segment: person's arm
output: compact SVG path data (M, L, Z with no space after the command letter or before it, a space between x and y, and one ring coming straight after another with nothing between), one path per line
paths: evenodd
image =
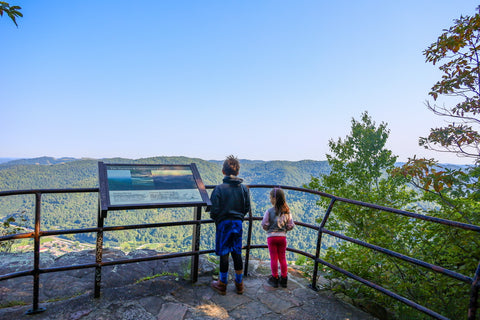
M212 219L215 221L218 216L220 208L220 199L218 190L215 188L212 193L210 197L211 204L210 217Z
M269 221L269 211L267 210L264 214L264 216L261 223L262 227L265 231L267 231L270 224Z
M295 224L294 223L293 218L291 213L289 213L288 216L289 216L288 218L286 227L287 231L289 231L293 229Z

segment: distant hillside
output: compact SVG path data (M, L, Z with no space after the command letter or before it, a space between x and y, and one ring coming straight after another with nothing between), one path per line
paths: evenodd
M186 164L195 163L205 184L214 185L221 183L223 176L221 172L222 161L209 161L197 158L179 157L154 157L134 160L122 158L94 159L83 159L42 157L33 159L18 159L0 164L0 191L38 189L89 188L98 187L98 160L108 163L166 164ZM42 230L91 228L97 226L98 194L75 194L46 194L42 196ZM261 184L300 187L310 181L312 176L316 177L329 172L328 162L308 160L300 161L263 161L241 160L241 168L240 177L244 178L246 184L254 185ZM135 231L110 232L104 235L107 245L121 248L127 251L146 246L151 249L168 251L189 248L191 244L191 227L184 227L153 229L143 229ZM134 210L109 212L106 224L112 226L119 225L152 223L188 220L192 218L192 208ZM317 205L318 196L287 190L287 200L296 221L314 224L323 216L325 209ZM25 227L33 227L35 199L32 195L0 197L0 222L7 217L26 218ZM302 250L311 250L317 236L313 229L295 228L289 235L291 245ZM252 215L259 218L271 206L268 195L269 189L251 189ZM201 246L206 249L213 249L214 231L212 224L202 228ZM90 243L95 243L95 233L63 236L67 239ZM265 243L265 234L258 224L253 225L253 243ZM323 246L335 245L332 237L324 236ZM209 219L208 213L203 213L202 219ZM259 251L259 255L267 255L266 251ZM19 246L26 245L20 240Z
M221 166L223 161L205 160L196 158L178 157L156 157L139 159L135 160L122 158L88 159L42 157L29 159L17 159L0 164L0 169L2 173L0 177L0 191L5 190L48 188L93 187L98 186L97 175L98 161L109 163L169 164L186 164L195 163L205 184L219 184L222 179ZM318 176L328 172L328 162L308 160L294 162L290 161L261 161L241 160L241 170L240 175L247 184L273 184L299 186L310 181L311 176Z
M3 163L9 162L15 160L19 159L17 158L0 158L0 164Z
M29 165L49 165L68 162L68 161L72 161L77 160L77 159L69 157L58 158L48 157L44 156L46 157L30 158L26 159L10 158L0 158L0 163L6 165L22 165L20 164ZM3 161L1 160L4 159Z
M0 191L14 190L75 188L89 188L98 186L98 160L108 163L165 164L186 164L195 163L205 184L214 185L221 183L223 176L221 172L222 161L209 161L196 158L178 157L156 157L133 160L121 158L95 159L83 159L42 157L40 158L15 160L0 164ZM42 230L87 228L96 226L98 194L42 195ZM244 178L246 184L262 184L285 185L299 187L309 182L312 176L318 176L328 172L328 163L324 161L261 161L241 160L241 171L239 176ZM105 235L106 244L128 250L142 246L149 245L152 249L169 251L178 248L189 248L191 244L191 227L176 227L178 228L144 229L136 231L110 232ZM175 208L171 209L160 209L117 211L109 213L106 223L110 225L140 224L188 220L192 218L191 208ZM308 223L313 223L324 214L322 209L316 205L317 197L292 191L287 193L287 199L296 219ZM26 217L26 227L32 227L34 214L34 196L10 196L0 198L0 221L9 216ZM267 189L251 189L252 215L261 216L270 205ZM292 231L292 243L298 248L306 250L312 246L312 239L316 239L316 233L311 230L303 230L299 229ZM211 224L203 228L201 246L212 249L214 238L214 230ZM95 234L66 235L67 239L91 243L95 242ZM254 229L254 243L265 243L265 233L257 224ZM209 219L208 213L204 213L202 218ZM267 251L260 251L260 255L268 255Z

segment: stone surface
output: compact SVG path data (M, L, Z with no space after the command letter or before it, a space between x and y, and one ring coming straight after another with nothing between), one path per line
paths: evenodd
M210 287L213 272L217 266L201 256L198 282L192 284L188 278L190 263L190 257L134 263L102 268L102 280L101 297L97 299L93 298L94 280L94 268L41 274L40 279L40 307L47 310L33 315L25 315L26 311L32 308L32 277L30 276L0 281L0 306L13 305L14 306L0 308L0 319L51 320L103 320L112 319L158 320L249 319L267 320L272 319L371 320L376 318L336 298L331 292L317 292L310 289L308 281L293 269L289 274L288 288L273 288L266 283L270 263L254 260L249 265L249 276L244 278L245 291L243 295L236 294L234 283L230 279L227 289L227 295L222 296L214 292ZM84 264L92 260L92 252L85 251L70 254L57 258L46 255L41 267L51 267L62 265ZM6 274L25 267L28 257L19 255L12 256L14 260L9 260L9 256L3 255L0 259L0 274ZM159 253L148 250L140 250L126 255L118 250L108 250L104 256L104 261L149 256ZM17 266L12 265L12 261L19 262ZM22 301L26 305L19 305Z

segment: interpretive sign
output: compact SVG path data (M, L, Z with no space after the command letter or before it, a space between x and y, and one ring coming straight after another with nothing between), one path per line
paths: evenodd
M102 211L109 210L116 210L134 208L139 208L203 206L210 206L210 201L195 164L185 165L114 164L107 164L99 161L99 184L101 207Z
M211 203L207 192L195 164L185 165L174 165L164 164L160 165L146 164L107 164L103 162L98 162L99 176L99 209L97 223L97 234L95 259L96 263L95 272L95 285L94 294L96 298L100 297L104 229L104 221L109 210L118 210L177 207L194 207L194 219L198 222L192 225L192 252L191 273L193 282L197 282L199 259L201 214L202 207L206 207L206 211L210 210ZM159 227L166 224L153 223L140 225L144 227ZM136 226L115 226L115 231L123 228L140 227ZM152 259L162 259L158 254L147 258Z

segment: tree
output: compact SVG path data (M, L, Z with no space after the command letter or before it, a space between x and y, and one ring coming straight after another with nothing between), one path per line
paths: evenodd
M331 169L330 173L317 177L312 177L310 183L305 187L342 197L401 209L405 209L416 197L415 191L407 189L404 177L389 175L394 170L397 157L385 147L389 134L386 123L377 126L365 111L359 121L352 119L352 130L345 139L329 140L329 147L333 154L327 154L327 159ZM416 246L416 239L411 236L412 222L408 218L373 209L337 202L327 224L327 228L360 240L406 254ZM414 271L406 270L400 261L355 244L342 242L338 246L328 248L325 259L333 264L371 281L387 287L394 287L403 282L404 290L414 292L409 281ZM386 306L392 303L387 297L357 282L353 282L341 274L328 270L328 278L341 278L344 285L336 288L357 302L361 300L376 301ZM321 200L319 204L325 207L328 205L329 199Z
M4 17L2 16L5 12L11 19L18 28L18 25L15 19L18 17L23 17L23 14L18 10L23 9L19 6L10 6L10 4L6 2L2 1L0 1L0 16Z
M454 20L455 24L447 30L423 52L427 62L435 64L442 62L443 63L439 68L443 73L442 79L433 86L429 94L436 101L441 96L454 97L457 103L449 108L427 102L427 107L437 115L449 118L453 121L446 127L431 129L429 136L420 138L419 144L425 148L443 152L453 152L460 156L473 158L478 163L480 159L480 136L478 129L480 122L479 116L480 112L480 6L478 6L478 13L471 17L467 16Z
M439 68L443 73L442 79L433 86L429 94L436 101L440 96L455 97L457 102L451 107L440 107L427 101L427 107L436 114L456 120L445 127L431 129L430 135L419 139L419 144L427 148L443 152L450 152L462 157L468 157L474 159L475 165L457 169L451 169L441 165L433 159L422 159L412 158L403 166L395 170L393 174L405 176L415 187L424 192L423 197L426 201L434 202L442 208L428 213L450 219L472 224L480 224L479 210L480 190L479 178L480 174L480 135L477 129L480 125L480 8L478 13L471 17L467 16L454 20L455 24L438 37L439 38L424 51L426 62L430 62L434 65L440 62L445 62Z
M341 197L398 208L402 208L409 203L415 195L411 192L407 192L404 183L404 179L400 177L393 177L388 174L394 169L397 157L393 155L391 151L384 148L389 135L386 124L382 123L377 127L368 114L368 112L363 112L360 122L352 118L352 126L350 135L343 140L340 137L337 141L329 140L329 148L334 153L325 155L331 168L330 173L317 177L313 177L307 187L316 190L320 190ZM342 205L342 210L338 211L332 219L333 226L340 229L354 236L375 242L379 240L378 234L373 235L372 223L380 223L382 219L374 221L365 212L372 212L372 210L355 206Z
M441 96L449 96L457 98L458 102L449 108L435 105L427 102L427 107L437 115L453 118L458 123L452 122L447 127L431 129L430 135L419 139L419 144L427 148L443 152L451 152L460 156L472 158L476 166L454 170L440 166L437 161L430 159L411 159L401 168L394 173L409 177L411 183L425 192L426 196L439 203L445 209L444 216L448 211L449 215L444 217L468 223L480 223L477 213L478 209L475 205L480 199L480 186L479 182L480 170L480 135L477 129L480 125L480 7L476 8L479 12L472 17L467 16L454 20L455 24L438 37L439 38L424 51L426 61L435 64L445 61L439 68L444 73L441 80L432 87L430 94L435 101Z
M419 144L427 149L453 153L459 156L473 159L475 165L455 168L439 164L437 160L411 158L405 165L393 171L393 175L406 177L410 184L419 190L422 202L430 204L423 210L427 215L472 224L480 225L480 136L478 130L480 122L480 6L478 12L472 17L467 16L454 20L454 25L440 35L438 39L424 51L426 61L435 64L443 62L439 69L443 72L442 79L433 86L429 94L437 103L440 96L453 98L454 103L451 107L440 106L427 102L427 107L437 115L448 118L451 122L445 127L431 129L429 136L420 138ZM429 224L423 227L421 237L426 240L418 258L460 273L473 277L479 262L480 244L477 233L443 227L436 224ZM468 301L468 287L450 279L443 279L439 286L433 286L427 282L423 289L429 296L431 306L443 310L452 318L464 318L466 306L460 307L456 301ZM428 275L427 279L432 279L432 275Z

